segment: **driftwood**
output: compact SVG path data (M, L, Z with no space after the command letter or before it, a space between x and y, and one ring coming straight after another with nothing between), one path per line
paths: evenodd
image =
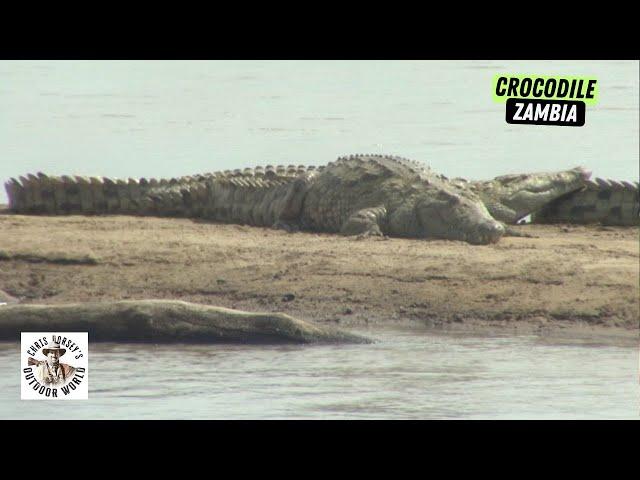
M253 313L219 307L168 300L131 300L94 303L84 303L53 305L10 305L0 306L0 340L19 340L21 331L65 331L88 332L90 342L110 341L129 342L177 343L184 342L211 343L371 343L367 338L333 328L317 325L280 313Z

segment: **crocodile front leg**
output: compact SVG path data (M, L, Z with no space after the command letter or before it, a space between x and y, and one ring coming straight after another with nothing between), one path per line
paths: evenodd
M342 226L340 233L344 235L375 236L384 236L381 229L381 225L385 221L387 213L384 206L362 209L351 214Z
M525 232L524 232L517 228L503 223L504 229L505 227L505 232L504 237L512 237L533 238L540 238L536 236Z
M530 234L523 232L518 229L511 226L511 225L516 223L519 219L516 211L498 202L485 202L485 205L492 216L502 224L505 229L504 237L513 237L538 238Z

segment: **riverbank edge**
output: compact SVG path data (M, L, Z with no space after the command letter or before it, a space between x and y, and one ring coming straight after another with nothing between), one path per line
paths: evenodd
M0 285L17 303L28 304L136 300L178 300L254 312L282 313L317 324L350 329L366 329L380 325L409 325L434 331L489 335L520 334L563 339L607 339L637 343L640 336L638 281L636 273L635 285L626 277L626 305L623 309L607 306L623 291L616 287L602 294L591 306L568 299L553 307L541 300L523 299L515 308L499 295L489 294L486 301L478 301L477 284L488 272L470 269L462 280L454 276L465 268L459 265L443 275L434 270L418 277L412 265L400 266L403 275L380 274L354 255L357 249L378 258L388 253L394 266L415 249L423 249L432 256L455 254L459 256L494 255L501 260L523 251L544 261L550 249L538 240L505 238L500 246L474 247L454 242L423 243L405 240L399 242L355 241L336 236L302 233L292 234L254 227L208 223L186 219L112 216L24 216L4 213L0 218L9 241L0 243L0 270L6 270ZM554 249L566 237L572 253L583 264L598 258L624 259L626 268L637 261L637 252L629 247L629 239L638 238L636 228L571 227L572 226L532 226L529 230L555 240ZM215 265L228 270L216 279L216 274L203 279L208 288L196 288L199 278L190 286L177 276L170 285L144 283L145 294L127 291L133 285L140 288L139 274L148 270L162 269L163 276L197 268L197 262L212 262L211 254L224 253L224 259ZM451 285L451 298L431 298L433 305L410 302L417 297L390 295L382 280L397 286L401 294L416 283L430 289L442 282ZM259 257L255 267L264 278L257 286L247 283L248 276L237 265L263 251L267 254L282 253L285 263L266 263ZM555 276L541 268L526 271L525 284L548 290L558 283L574 279ZM330 298L332 284L342 280L344 271L366 294L358 296L353 292ZM329 270L299 262L310 243L310 255L321 254L338 262ZM600 243L600 235L612 237L620 233L627 247L612 250L618 243ZM522 280L502 271L491 280L501 285ZM164 247L168 244L180 246L175 255L167 259ZM71 235L79 248L66 249L62 247ZM271 286L279 282L283 285L280 297ZM39 284L38 275L54 278ZM445 268L426 257L431 267ZM201 252L200 258L195 257L193 245ZM114 277L122 279L122 285L112 282ZM613 264L606 273L617 273ZM58 289L51 295L51 283ZM591 281L585 277L578 284ZM49 234L52 240L40 238Z

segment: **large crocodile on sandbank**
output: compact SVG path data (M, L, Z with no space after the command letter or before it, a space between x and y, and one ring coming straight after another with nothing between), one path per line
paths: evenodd
M505 223L514 223L526 216L538 212L559 199L585 189L590 173L580 167L559 172L501 176L486 182L469 182L438 175L420 163L402 158L382 155L351 155L319 168L299 166L255 168L168 179L116 180L98 177L30 175L6 182L10 210L15 213L40 214L119 214L197 217L215 221L298 230L342 233L346 235L384 235L401 237L461 240L474 244L496 243L505 233ZM633 217L634 204L632 200L628 208L619 209L624 219Z

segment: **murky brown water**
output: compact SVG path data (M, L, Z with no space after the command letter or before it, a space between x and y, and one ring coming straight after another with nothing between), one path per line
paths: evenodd
M339 346L256 346L132 345L90 344L89 400L68 402L19 401L19 345L10 343L0 343L0 417L4 419L426 419L638 419L640 410L637 348L609 345L547 342L532 336L485 337L430 333L424 330L377 329L363 332L381 341L373 345Z

